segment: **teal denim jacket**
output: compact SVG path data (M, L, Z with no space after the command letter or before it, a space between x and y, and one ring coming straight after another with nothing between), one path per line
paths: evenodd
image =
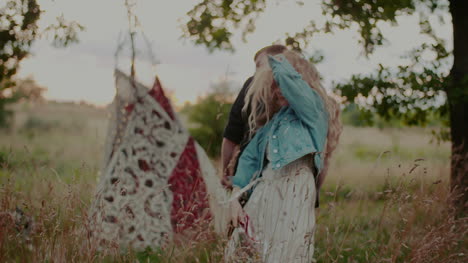
M328 115L320 95L307 84L282 54L274 57L269 56L268 60L273 72L273 76L282 93L289 105L281 108L266 125L260 128L241 154L236 173L232 179L233 185L242 188L248 185L251 181L260 176L263 169L265 156L267 149L273 170L279 169L307 154L315 153L314 163L319 174L323 166L323 154L328 128Z

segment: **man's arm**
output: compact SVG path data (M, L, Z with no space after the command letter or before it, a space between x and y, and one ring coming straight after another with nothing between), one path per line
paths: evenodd
M230 186L228 176L232 176L233 174L240 149L240 145L244 137L245 133L246 122L243 117L242 113L242 109L244 105L244 101L247 90L252 80L251 76L244 84L235 101L232 106L227 124L224 131L222 144L221 148L222 170L222 181L225 186Z
M223 138L221 151L222 167L223 174L223 178L227 178L228 176L232 176L233 166L234 164L235 166L235 161L233 157L236 157L236 153L240 150L239 144L238 144L226 138Z

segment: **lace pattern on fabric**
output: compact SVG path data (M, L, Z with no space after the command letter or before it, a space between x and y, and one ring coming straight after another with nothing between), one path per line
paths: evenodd
M91 232L101 245L108 243L119 246L129 246L134 248L159 247L172 237L171 212L173 197L168 181L188 141L189 137L179 124L172 119L150 95L139 96L129 115L121 140L116 134L110 139L113 143L109 163L101 178L95 200L91 210L91 216L93 220L93 228ZM138 86L136 94L147 94L148 90Z

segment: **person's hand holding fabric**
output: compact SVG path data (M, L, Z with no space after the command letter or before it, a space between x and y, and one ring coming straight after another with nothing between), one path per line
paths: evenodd
M246 215L242 207L237 198L229 202L230 210L230 221L233 227L238 227L240 223L244 223L246 219ZM240 188L234 186L232 192L231 196L234 196L239 190L240 192Z

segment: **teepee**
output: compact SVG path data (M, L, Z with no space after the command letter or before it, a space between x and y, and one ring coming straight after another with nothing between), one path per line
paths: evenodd
M111 117L105 151L103 167L95 198L90 209L90 234L100 247L107 246L140 249L161 247L173 238L175 234L193 233L199 231L207 231L205 226L214 224L216 230L221 231L225 224L222 203L226 199L226 195L214 168L204 151L183 126L165 94L157 77L151 90L120 71L115 70L116 95L111 108Z

